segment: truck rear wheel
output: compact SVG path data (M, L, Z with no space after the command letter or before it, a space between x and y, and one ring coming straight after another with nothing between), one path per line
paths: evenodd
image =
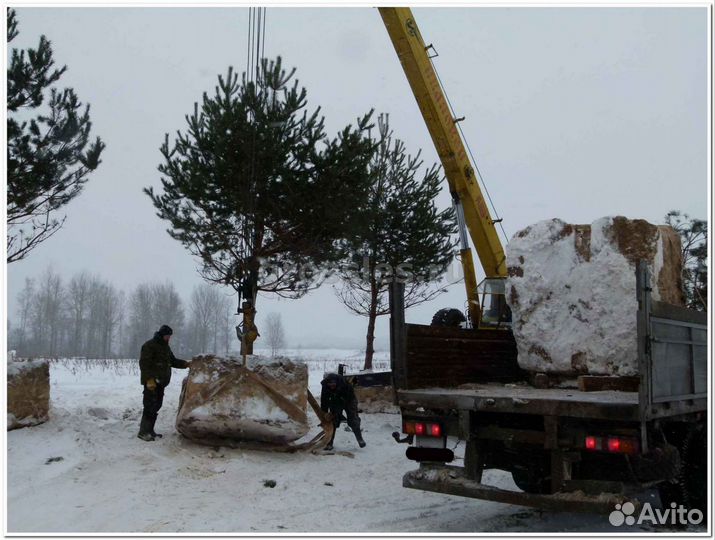
M689 509L698 509L706 516L707 504L707 441L705 425L699 424L689 431L684 442L681 457L682 461L681 480L684 496L684 505Z
M518 488L527 493L538 494L546 494L550 493L550 480L539 470L536 468L531 467L527 468L519 468L511 471L513 479Z
M679 472L674 481L661 483L658 487L661 502L664 508L670 507L671 502L689 509L699 509L707 519L707 443L706 430L704 424L698 424L687 431L679 445L681 464Z

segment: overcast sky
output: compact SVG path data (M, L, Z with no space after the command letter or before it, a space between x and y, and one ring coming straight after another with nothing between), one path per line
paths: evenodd
M704 7L672 8L494 8L414 8L414 13L426 43L433 43L439 54L435 63L458 115L467 117L461 125L509 236L535 221L557 217L573 223L588 223L605 215L622 215L661 223L668 210L679 209L699 218L707 218L707 84L708 10ZM184 116L230 65L243 72L246 66L248 8L22 8L17 9L20 33L12 47L36 46L40 33L51 39L57 63L69 66L60 83L74 88L82 101L91 104L92 131L107 143L101 166L93 173L82 194L66 207L68 218L63 229L21 261L8 266L8 298L10 319L25 278L37 276L49 265L66 277L86 269L128 291L139 282L171 280L186 300L199 279L196 261L166 231L142 187L160 185L157 169L164 134L185 128ZM392 127L412 152L421 148L428 164L438 159L377 9L367 8L268 8L265 47L267 57L282 56L286 67L296 66L299 82L307 88L310 105L321 105L330 134L370 109L389 113ZM258 298L258 324L269 311L281 312L290 346L340 345L363 346L367 320L348 313L327 286L298 301ZM464 307L465 293L460 283L435 301L408 311L408 321L427 322L435 310L445 306ZM377 325L378 342L387 343L387 316ZM444 192L438 204L450 204Z

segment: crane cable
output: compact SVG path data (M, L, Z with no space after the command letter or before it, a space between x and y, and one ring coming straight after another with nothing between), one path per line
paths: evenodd
M474 164L479 180L483 187L496 218L493 222L498 222L506 243L508 244L508 237L505 231L495 205L492 199L485 181L470 147L467 139L463 131L459 122L455 122L457 127L464 142L473 164ZM457 118L455 112L444 85L440 77L436 67L431 57L428 57L449 107L451 113L453 118Z
M249 7L248 30L247 53L246 68L247 82L256 82L260 75L261 63L265 56L266 15L266 8L257 8Z
M258 88L261 83L261 70L265 53L266 15L266 7L260 8L249 7L248 20L247 54L246 63L245 86L253 86L254 93L258 94ZM249 204L248 212L244 212L244 232L241 244L241 250L245 256L254 252L255 247L255 223L252 231L249 222L255 208L255 204ZM250 171L248 181L248 193L255 192L255 162L256 138L255 129L253 129L250 154ZM248 292L241 287L239 291L239 311L242 297L249 298L244 292ZM245 270L241 278L244 283L246 279L253 280L252 272L250 270L247 276ZM255 111L249 111L249 122L255 122L256 118ZM252 290L250 299L253 301Z

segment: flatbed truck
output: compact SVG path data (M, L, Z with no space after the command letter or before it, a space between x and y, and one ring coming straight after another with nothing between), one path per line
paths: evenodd
M631 501L637 510L643 502L637 494L656 487L665 506L674 503L705 512L707 501L707 324L706 313L654 301L651 296L650 277L646 265L640 262L637 269L638 310L632 314L637 321L638 359L639 372L635 388L591 390L561 381L552 387L535 387L535 378L518 368L516 344L511 329L468 329L405 324L400 283L391 284L391 362L396 401L402 416L402 435L392 434L400 442L407 443L406 456L420 465L403 476L404 487L558 511L611 512L616 505ZM498 469L510 472L520 492L482 484L483 470ZM465 443L463 461L458 464L447 438ZM605 382L617 383L617 377L608 377Z

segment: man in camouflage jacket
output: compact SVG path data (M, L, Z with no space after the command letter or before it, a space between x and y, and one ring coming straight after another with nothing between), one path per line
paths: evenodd
M164 390L171 380L172 368L187 369L191 363L184 360L177 359L169 346L169 341L174 331L168 325L163 325L153 337L142 345L140 356L140 371L141 383L144 387L143 394L143 411L138 438L147 441L152 441L163 436L154 431L155 422L163 402Z

